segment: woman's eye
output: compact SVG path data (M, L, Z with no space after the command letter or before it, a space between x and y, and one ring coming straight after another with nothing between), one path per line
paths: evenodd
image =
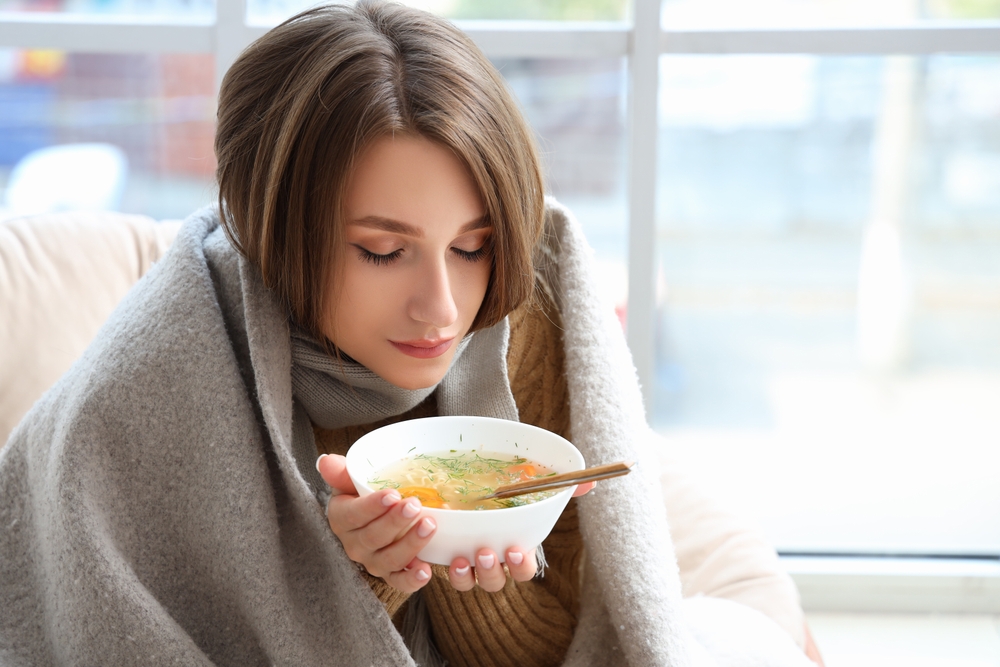
M354 246L358 251L358 255L361 260L377 265L387 265L399 258L402 253L402 249L398 249L388 254L380 254L374 253L360 246Z
M486 257L488 253L488 244L485 244L478 249L473 251L468 251L457 248L453 248L453 250L458 256L467 261L472 262L476 262Z

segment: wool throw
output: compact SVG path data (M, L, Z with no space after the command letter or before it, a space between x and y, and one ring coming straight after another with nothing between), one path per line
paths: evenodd
M382 606L330 530L317 494L323 484L313 465L316 454L294 437L291 336L287 315L253 269L231 248L211 207L189 217L168 254L125 297L77 363L29 412L0 454L0 662L6 665L415 665ZM683 610L678 575L659 489L653 447L632 362L610 305L601 303L590 277L590 252L577 225L565 209L549 201L546 239L539 249L539 267L563 316L572 432L587 461L638 460L636 471L579 499L580 526L587 552L580 617L566 666L808 665L759 645L752 656L739 645L725 644L730 634L707 613L696 617ZM700 635L727 646L714 653L697 639ZM736 604L726 623L740 623L743 608Z

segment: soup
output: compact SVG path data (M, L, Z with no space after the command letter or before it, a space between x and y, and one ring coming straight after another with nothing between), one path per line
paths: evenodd
M555 471L521 457L488 452L451 450L446 452L418 454L394 463L381 470L369 483L377 489L396 488L403 497L417 497L425 507L467 510L481 510L514 507L532 503L555 495L559 491L545 491L500 499L476 500L482 496L491 494L500 486L555 475Z

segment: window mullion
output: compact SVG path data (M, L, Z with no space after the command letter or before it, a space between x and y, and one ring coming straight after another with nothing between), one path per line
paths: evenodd
M224 75L239 54L253 40L248 36L247 19L247 9L246 0L216 0L215 47L214 51L216 74L215 80L216 90L220 87Z
M657 143L658 60L660 51L660 0L635 0L633 11L634 23L629 57L628 138L628 294L627 337L643 392L648 415L651 405L654 373L655 263L656 247L655 218Z

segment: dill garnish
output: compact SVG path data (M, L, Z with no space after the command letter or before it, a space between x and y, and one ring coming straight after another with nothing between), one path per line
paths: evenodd
M522 456L470 450L459 451L454 449L435 453L419 453L379 472L370 483L377 488L397 488L404 497L417 494L431 494L441 498L448 509L492 509L516 507L553 496L556 492L542 492L506 499L474 500L482 496L492 494L497 486L557 474L530 462ZM424 495L418 495L423 501Z

